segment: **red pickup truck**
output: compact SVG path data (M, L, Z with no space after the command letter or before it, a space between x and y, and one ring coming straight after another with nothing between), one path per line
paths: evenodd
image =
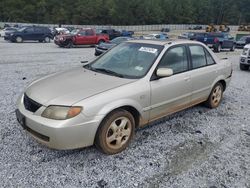
M56 36L54 40L55 44L61 47L65 47L69 48L74 46L72 45L92 45L99 44L103 42L108 42L109 40L109 36L105 34L96 34L95 30L91 29L87 29L83 28L85 29L76 29L71 32L72 33L60 35Z

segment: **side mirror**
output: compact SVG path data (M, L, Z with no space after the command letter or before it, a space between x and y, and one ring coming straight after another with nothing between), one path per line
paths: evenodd
M81 61L80 63L84 65L87 65L88 63L88 61Z
M169 68L161 68L157 69L156 75L159 77L169 77L173 75L173 70Z

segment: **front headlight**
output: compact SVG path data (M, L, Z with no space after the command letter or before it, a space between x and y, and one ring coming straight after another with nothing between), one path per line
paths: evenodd
M76 107L58 106L48 106L43 112L41 116L49 119L60 120L64 120L72 118L76 116L81 113L82 109L82 107Z

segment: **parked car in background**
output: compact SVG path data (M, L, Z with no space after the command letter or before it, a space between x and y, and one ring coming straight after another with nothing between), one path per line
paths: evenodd
M17 102L16 116L19 123L38 141L51 148L60 149L71 149L87 147L94 144L103 152L107 154L116 154L127 148L135 133L135 129L148 124L153 121L186 108L205 102L206 106L210 108L215 108L219 106L223 98L223 94L231 80L232 72L232 65L225 59L220 61L206 45L192 41L170 41L133 40L119 44L100 57L85 65L66 72L50 75L35 81L22 93Z
M28 27L23 27L19 29L16 31L10 33L6 33L4 39L9 41L14 42L20 43L24 41L33 41L46 42L50 42L51 39L53 39L53 35L50 29L46 27L38 26L32 26Z
M240 38L236 43L236 48L243 48L245 45L250 44L250 36L244 36Z
M245 45L242 52L240 59L240 69L243 70L249 70L250 64L250 44L246 45Z
M16 29L18 28L11 27L8 27L4 28L4 29L0 31L0 37L4 37L6 33L10 33L18 30Z
M115 46L123 42L134 39L130 37L118 37L108 42L102 43L101 43L98 45L96 45L95 52L95 56L98 56L110 49Z
M197 25L199 26L189 27L190 30L202 30L202 26Z
M213 48L215 52L219 52L223 49L230 49L230 51L234 51L236 46L236 42L234 38L228 33L220 32L222 33L208 33L201 35L197 35L194 39L205 44L211 48Z
M162 27L161 32L170 32L170 29L168 28L163 28Z
M54 36L66 34L69 34L71 32L66 28L54 28L53 31Z
M154 39L163 40L168 39L168 35L164 33L159 33L161 34L149 34L142 37L144 39Z
M186 33L182 33L182 34L178 36L178 39L183 39L194 40L196 36L198 33L192 32L184 32Z
M98 44L109 41L109 36L105 34L96 34L95 30L94 30L90 28L83 28L81 29L76 29L71 32L72 33L67 34L57 35L54 40L55 44L59 46L60 47L65 47L70 48L74 46L75 45L93 45Z
M121 36L121 32L113 29L99 29L95 32L102 34L104 34L108 35L110 40L115 39L113 38L120 37Z
M133 34L134 36L134 31L121 30L117 30L121 33L121 36L126 37L132 37Z

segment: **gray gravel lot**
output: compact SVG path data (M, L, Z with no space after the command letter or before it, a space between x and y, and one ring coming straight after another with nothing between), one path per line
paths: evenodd
M81 67L80 61L94 58L94 48L84 48L62 49L53 44L37 43L27 43L19 44L9 43L0 39L0 173L0 187L125 187L208 187L213 188L250 187L250 71L243 72L239 70L238 63L240 51L220 53L221 57L229 57L235 67L231 84L225 93L223 102L219 108L211 110L200 105L172 115L136 132L135 138L127 150L114 156L108 156L99 152L93 147L78 150L64 151L51 150L33 140L19 125L16 120L14 111L17 98L24 89L32 80L51 73L66 70L77 66Z

